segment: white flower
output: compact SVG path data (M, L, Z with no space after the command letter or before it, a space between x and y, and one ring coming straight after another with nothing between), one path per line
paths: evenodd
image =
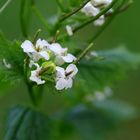
M95 7L90 3L92 2L88 2L82 9L81 11L87 15L85 16L96 16L98 13L99 15L100 9Z
M77 65L71 64L69 64L65 71L64 68L58 67L56 67L56 86L55 86L57 90L67 89L72 87L73 81L74 76L77 74L78 70L76 66Z
M45 82L46 81L42 80L40 75L39 74L39 73L41 69L41 67L36 63L33 64L38 67L36 68L38 69L31 71L31 75L29 79L32 81L37 83L37 85L44 84Z
M7 69L11 69L12 67L13 66L9 63L7 63L6 59L3 59L3 63L4 65Z
M66 26L66 30L69 36L72 36L73 34L72 27L68 25Z
M30 58L34 61L36 62L40 59L43 58L47 60L49 60L49 55L47 51L47 47L49 47L49 43L48 42L44 40L38 39L35 46L33 45L31 41L27 40L22 43L21 46L21 47L25 53L27 53Z
M61 44L55 43L54 43L50 45L50 49L55 55L56 56L55 61L56 64L59 65L59 66L64 64L64 62L69 63L70 63L76 60L76 57L69 53L67 53L68 49L67 48L63 48L59 45Z
M105 19L103 14L102 16L99 17L99 20L98 18L95 22L94 20L94 25L97 26L101 26L105 23Z
M93 6L91 2L89 2L83 7L82 12L86 14L86 16L91 16L89 17L94 16L95 16L99 14L100 13L100 9ZM105 20L104 15L100 16L95 22L94 20L94 25L96 26L100 26L104 24Z
M113 0L91 0L91 2L94 6L105 5L109 5L112 1Z

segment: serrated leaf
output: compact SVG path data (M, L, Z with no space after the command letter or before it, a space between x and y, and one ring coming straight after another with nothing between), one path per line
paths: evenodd
M140 63L140 54L136 54L129 51L125 48L124 47L120 47L112 50L100 51L96 53L100 54L98 55L104 58L103 60L96 60L95 58L91 58L87 60L82 61L79 65L79 73L81 80L82 78L82 82L76 83L81 84L82 91L83 90L90 91L101 90L106 86L111 86L116 83L116 81L120 80L127 74L128 70L134 69L138 67Z
M23 77L23 69L24 55L20 47L20 43L16 41L12 42L9 41L5 39L3 35L1 33L0 36L0 51L1 49L0 56L0 85L4 84L3 83L7 85L7 86L11 84L15 83L17 84ZM7 63L11 64L11 68L9 69L6 67L5 66L3 62L3 59L5 59Z
M34 111L29 108L24 108L26 107L17 106L19 107L14 107L11 111L9 116L7 129L4 140L49 140L51 131L51 125L50 121L47 116L39 112Z

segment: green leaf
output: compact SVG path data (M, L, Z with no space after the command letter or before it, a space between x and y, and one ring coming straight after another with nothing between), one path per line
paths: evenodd
M20 43L16 41L12 42L9 41L5 39L3 35L0 32L0 51L1 49L0 56L0 86L4 85L5 84L6 86L15 84L15 82L17 86L17 84L23 77L23 67L24 59L24 55L20 47ZM11 64L12 67L10 69L6 68L3 62L3 59L5 59L7 63Z
M20 107L22 106L17 106L12 109L9 116L7 129L4 140L46 140L50 139L51 129L51 124L49 119L48 118L48 117L41 113L30 109L31 108Z
M67 114L63 120L67 123L73 125L79 133L80 136L85 140L94 140L92 139L100 140L104 140L107 133L111 131L116 130L117 126L123 122L121 121L125 121L133 118L135 112L133 108L123 103L112 101L105 101L103 102L94 103L92 104L93 105L87 106L83 104L79 105L71 109L72 110L68 113Z
M92 58L85 60L83 60L79 65L79 74L81 79L83 79L79 82L75 82L78 84L75 86L79 87L80 86L82 91L90 91L101 90L106 86L111 86L114 84L116 84L116 81L120 80L127 74L128 70L134 69L138 67L140 63L140 54L136 54L129 51L125 48L124 47L121 47L111 50L102 51L96 52L100 55L98 56L105 58L101 60L99 60L92 57Z

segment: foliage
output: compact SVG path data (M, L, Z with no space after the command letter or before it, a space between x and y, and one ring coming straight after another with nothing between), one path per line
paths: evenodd
M6 131L6 135L4 139L5 140L13 140L17 139L22 140L41 140L50 139L51 127L51 123L48 117L43 114L26 107L18 106L17 106L12 109L11 110L8 120L8 125Z
M99 13L93 17L87 17L79 11L87 4L88 0L83 1L81 0L77 1L73 0L68 1L62 0L56 0L58 11L55 15L51 15L47 21L36 5L36 1L32 0L21 0L20 11L19 15L22 34L25 39L33 38L28 47L32 47L34 51L29 53L25 40L23 48L27 55L24 54L21 48L21 41L10 41L0 32L0 87L1 93L3 88L9 88L9 86L19 86L19 83L24 82L27 86L30 98L33 104L33 108L25 107L19 105L12 108L9 114L7 127L4 140L36 140L67 139L74 135L80 137L77 139L92 140L104 140L106 135L124 121L134 118L136 113L132 107L119 101L111 100L97 101L95 100L89 101L85 98L90 94L92 94L98 91L102 91L107 86L111 87L113 86L126 75L129 70L133 70L139 66L140 62L140 54L133 53L124 47L118 47L113 49L96 51L98 56L92 55L91 49L95 40L96 39L91 38L92 41L80 40L76 37L68 36L65 31L66 25L71 25L71 29L73 34L91 23L95 22L103 15L106 19L105 24L98 31L98 27L94 38L98 37L104 30L115 16L128 8L131 2L132 1L121 0L117 1L113 0L113 2L106 6L102 5L95 6L94 8L99 8ZM65 63L63 68L64 72L64 78L62 72L62 77L57 77L55 60L61 56L62 58L66 56L67 52L67 48L65 52L61 52L59 57L51 51L46 48L41 50L41 46L35 46L40 30L37 31L35 37L29 37L29 25L32 14L33 12L48 32L49 38L47 43L50 44L58 42L65 46L66 46L77 56L77 60L73 60L71 64L78 68L78 76L75 81L73 89L66 91L58 91L54 88L57 78L65 80L70 79L73 83L74 75L74 69L66 73L65 69L68 65ZM66 102L71 102L62 106L62 111L57 111L48 117L45 112L40 111L40 104L42 100L42 95L44 87L46 87L44 93L54 93L58 94L62 92L66 94ZM48 58L42 57L37 60L34 59L35 54L42 54L42 52L48 55ZM32 74L33 79L42 81L47 84L39 86L39 84L28 77ZM0 15L10 3L2 6ZM33 67L29 67L29 60L34 62ZM4 61L12 66L9 68L6 66ZM115 10L111 14L107 13L111 9ZM70 85L63 88L64 89L68 89ZM35 66L39 69L34 70ZM55 47L59 47L55 43ZM88 47L84 48L85 44ZM51 57L51 62L49 59Z
M86 60L83 60L79 65L79 76L83 79L81 83L79 83L83 85L81 86L82 90L81 91L85 89L86 90L101 90L106 86L111 86L114 84L116 84L116 81L120 80L125 76L126 76L128 70L134 69L138 67L140 63L140 55L138 54L133 53L129 51L124 47L120 47L110 50L103 51L103 50L96 53L98 54L100 58L91 57Z
M5 39L5 38L1 33L0 35L0 51L1 49L0 56L0 79L2 87L5 85L8 87L8 85L15 85L15 84L17 85L23 78L23 66L24 56L20 48L20 43L17 41L11 42ZM5 59L7 63L11 64L11 69L9 69L4 66L3 59Z

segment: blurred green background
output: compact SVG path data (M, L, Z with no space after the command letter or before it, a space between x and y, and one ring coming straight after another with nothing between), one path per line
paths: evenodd
M134 0L134 4L125 12L119 15L107 29L98 39L96 42L97 49L105 49L109 48L116 47L122 44L126 46L131 50L135 52L140 52L140 15L139 17L140 9L140 0ZM140 107L140 77L139 70L132 72L128 73L128 77L122 81L118 83L114 88L113 86L114 92L114 98L122 100L127 102L137 108L138 112ZM19 20L20 0L13 0L9 6L5 10L1 16L0 14L0 30L4 33L7 38L11 40L15 39L19 39L23 40L21 33ZM18 103L28 103L29 101L24 85L21 85L21 89L15 89L5 95L0 97L0 135L2 135L6 117L8 111L11 106ZM121 140L125 139L130 140L140 140L140 117L127 123L123 123L119 129L116 132L110 133L107 139L110 140ZM49 93L48 94L44 102L46 102L44 109L49 113L53 112L59 108L63 105L63 95L53 95ZM50 14L52 14L56 12L55 0L38 0L37 2L39 8L46 18ZM35 32L37 28L43 28L41 23L34 20L35 17L33 16L32 27L30 31L31 36ZM89 29L88 34L92 33L92 25L87 28ZM0 0L0 7L6 1L4 0ZM44 29L44 34L47 35L46 31ZM55 103L57 100L57 104Z

